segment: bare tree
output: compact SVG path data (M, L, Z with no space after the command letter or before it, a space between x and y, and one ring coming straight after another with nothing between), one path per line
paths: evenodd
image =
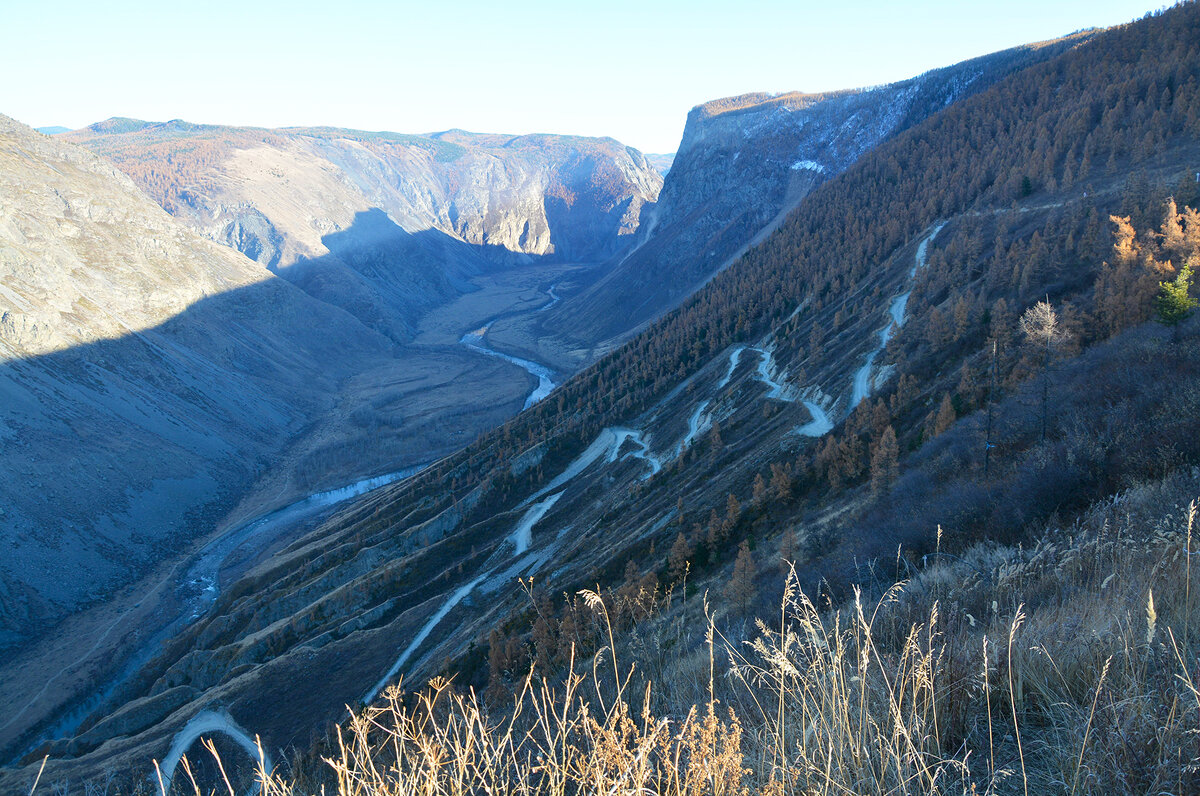
M1019 329L1028 344L1040 351L1042 358L1041 434L1041 441L1045 441L1047 429L1049 386L1049 372L1053 351L1067 341L1069 335L1059 322L1057 314L1047 299L1039 302L1024 313L1019 322Z

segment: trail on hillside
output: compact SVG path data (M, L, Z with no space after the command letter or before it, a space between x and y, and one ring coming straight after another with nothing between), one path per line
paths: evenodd
M385 674L364 696L362 700L364 704L370 703L386 686L388 682L397 675L404 664L452 609L458 605L481 582L491 574L490 569L478 575L472 580L461 586L449 596L432 616L422 627Z
M642 477L642 481L661 471L663 462L651 452L648 439L641 430L625 427L610 427L602 430L593 442L549 483L522 501L517 507L526 509L506 541L511 542L513 551L510 558L521 559L532 547L532 530L564 495L562 488L602 458L608 464L627 458L639 459L647 464L649 471ZM368 703L374 699L445 618L464 598L498 571L497 565L488 568L450 594L437 610L425 623L388 671L373 688L364 695L363 702ZM532 561L518 560L514 566L519 572L538 565L538 560ZM627 441L638 447L621 456L621 452Z
M699 404L688 419L688 431L674 450L673 457L677 458L694 443L697 438L708 430L712 424L712 417L706 413L711 401L706 399Z
M636 458L646 463L648 470L642 477L644 481L662 470L665 461L651 451L648 434L637 428L614 426L602 429L588 446L546 484L522 500L515 508L525 510L506 541L512 544L512 558L521 559L533 546L532 531L563 496L569 483L598 462L613 463L626 458ZM797 428L796 433L817 438L833 429L833 421L822 407L814 401L800 399L797 388L788 382L786 372L779 369L772 347L765 344L757 346L741 345L730 350L726 372L717 385L718 391L729 384L745 352L750 351L759 356L752 378L766 386L765 399L803 403L813 418L809 423ZM424 625L385 675L364 697L364 702L372 701L450 612L477 587L500 570L493 565L450 594ZM676 459L712 426L713 418L708 410L712 399L705 399L698 404L689 418L687 432L668 454L669 459ZM486 327L463 337L463 344L511 360L517 359L478 346ZM627 441L637 447L621 455ZM519 560L515 566L525 567Z
M169 751L159 767L162 778L162 785L166 792L171 792L173 776L180 761L187 750L197 739L219 733L229 737L245 750L254 761L260 760L265 771L270 772L273 767L270 755L266 748L261 746L226 713L205 709L192 718L174 737ZM247 794L255 793L258 789L258 785L253 785Z
M804 436L816 438L823 436L833 429L834 423L822 406L812 401L804 400L803 404L812 416L812 420L807 424L796 428L795 432Z
M248 544L266 545L288 529L310 520L329 508L387 485L416 475L429 465L425 464L361 480L340 488L312 494L287 506L247 520L209 542L194 558L180 576L178 567L148 591L148 596L173 585L181 606L177 614L149 636L125 661L121 668L109 681L86 696L75 700L71 709L58 717L53 725L38 735L33 745L45 740L73 736L85 718L154 657L166 642L207 612L220 594L219 572L225 561L239 548ZM8 720L10 724L32 705L68 667L46 677L42 689ZM93 651L123 618L119 617L104 632L93 646Z
M615 438L615 442L609 454L608 461L612 463L618 460L618 455L626 439L638 446L637 450L631 451L621 458L635 458L645 462L651 470L642 477L643 481L662 470L662 461L650 452L649 437L643 434L643 432L635 429L619 427L612 428Z
M559 492L531 506L519 522L513 533L509 538L512 542L517 556L524 554L530 547L532 540L532 529L563 495Z
M911 292L911 283L909 289L893 298L887 309L885 326L879 330L879 344L867 354L864 364L854 373L848 411L852 411L856 407L872 392L874 386L872 378L875 360L884 349L897 330L903 325L906 319L906 308ZM927 247L947 223L941 222L935 226L918 245L914 259L914 263L908 274L908 283L912 281L927 262Z
M759 354L759 360L755 372L755 378L769 388L764 398L792 402L797 400L796 389L793 385L786 383L786 371L780 371L774 357L773 346L763 345L757 346L739 345L732 349L729 356L729 363L725 374L717 386L718 391L728 386L744 352L749 351Z

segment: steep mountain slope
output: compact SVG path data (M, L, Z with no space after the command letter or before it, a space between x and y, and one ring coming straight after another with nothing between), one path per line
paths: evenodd
M1169 247L1144 231L1158 222L1166 192L1195 205L1193 171L1200 149L1200 7L1189 5L1103 34L1046 62L1024 69L902 133L814 191L773 235L679 308L560 388L559 393L424 474L371 496L252 571L110 702L137 722L99 721L90 735L49 747L67 772L168 749L170 738L204 707L219 705L274 750L288 746L401 675L411 684L442 671L459 671L463 685L507 687L530 659L554 661L587 632L571 614L536 608L514 578L533 575L539 599L583 588L658 587L675 579L665 554L681 536L695 578L721 578L743 539L765 547L790 536L806 583L837 590L876 557L932 551L937 522L965 541L995 532L1010 535L1137 479L1200 463L1196 442L1195 347L1170 347L1162 334L1144 326L1147 295L1168 257L1178 262L1200 238L1200 217L1169 215L1163 230L1184 230ZM1084 350L1056 370L1061 408L1039 410L1039 358L1019 346L1016 318L1048 295ZM1131 216L1142 235L1113 252L1108 214ZM1152 454L1158 440L1172 440L1172 458Z
M656 200L662 179L638 152L613 140L540 135L506 136L451 131L425 136L319 128L269 130L113 118L64 136L109 158L181 221L205 236L239 250L322 299L346 309L368 325L396 341L411 339L419 314L470 289L467 279L490 269L546 258L560 262L594 262L621 250L637 227L641 207Z
M537 322L539 328L530 336L557 338L546 346L567 359L585 361L680 302L754 243L761 242L812 189L845 170L865 153L954 102L982 91L1013 72L1057 55L1087 39L1086 33L1061 40L1003 51L884 86L825 94L745 95L711 101L692 109L658 202L647 209L633 247L609 263L596 283L566 299Z
M0 646L6 647L132 578L168 546L184 546L216 507L314 414L329 406L349 374L390 360L390 344L337 309L319 303L241 255L188 232L139 191L127 177L88 152L50 139L0 116L0 442L6 475L0 482L5 554L0 565L5 586L0 599Z
M90 152L4 119L0 137L0 399L0 540L6 552L0 571L0 745L30 729L87 710L91 700L212 601L221 582L340 501L410 472L413 467L458 449L528 404L532 377L521 362L462 345L459 338L498 311L521 312L545 302L542 281L578 266L530 265L468 283L454 275L455 259L468 245L443 235L431 241L407 234L378 208L353 214L348 227L318 239L329 254L291 264L285 280L261 265L184 227L137 188L130 178ZM412 334L394 312L432 280L449 286L441 295L471 294L422 322L422 342L398 348L396 340ZM493 266L471 253L477 271Z

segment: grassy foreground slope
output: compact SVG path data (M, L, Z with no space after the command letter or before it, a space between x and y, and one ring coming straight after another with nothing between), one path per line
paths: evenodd
M578 661L562 679L521 678L510 710L488 709L476 696L439 677L406 703L397 689L381 705L357 714L320 751L325 760L302 762L288 774L265 777L264 792L362 794L569 793L620 794L1029 793L1191 793L1200 787L1200 673L1191 557L1195 555L1195 503L1184 502L1200 492L1200 472L1193 471L1136 486L1081 513L1070 525L1045 527L1028 546L973 545L884 588L887 578L843 603L815 605L788 572L771 576L786 583L777 614L754 627L735 623L697 596L670 593L654 600L636 632L613 636L611 606L590 591L583 596L603 647L591 661Z

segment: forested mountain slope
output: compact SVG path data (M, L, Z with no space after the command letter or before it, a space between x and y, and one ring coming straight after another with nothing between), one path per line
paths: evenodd
M62 774L164 752L174 734L203 708L218 705L273 750L299 744L398 677L417 687L433 674L457 672L456 686L512 692L532 661L547 672L608 643L594 614L560 595L597 588L618 632L639 627L660 591L687 582L715 588L751 559L773 568L782 555L797 561L802 585L835 601L882 566L898 567L980 540L1013 540L1144 479L1171 477L1200 463L1195 320L1179 336L1148 324L1157 285L1200 251L1196 174L1200 147L1200 7L1190 4L1108 31L951 105L882 144L810 193L773 234L686 302L515 419L415 478L370 495L224 590L215 607L116 694L108 707L139 721L95 723L93 734L47 746ZM1047 301L1060 328L1042 340L1036 327L1038 301ZM727 612L752 610L758 589L732 591Z
M632 249L615 257L595 285L565 299L542 320L544 330L569 340L572 348L582 350L595 343L620 338L677 305L750 246L763 240L815 187L841 173L871 149L953 103L983 91L1009 74L1057 55L1087 40L1089 34L1079 34L1060 40L1008 50L970 60L889 85L823 94L746 95L710 101L690 111L677 154L657 203L648 208Z

